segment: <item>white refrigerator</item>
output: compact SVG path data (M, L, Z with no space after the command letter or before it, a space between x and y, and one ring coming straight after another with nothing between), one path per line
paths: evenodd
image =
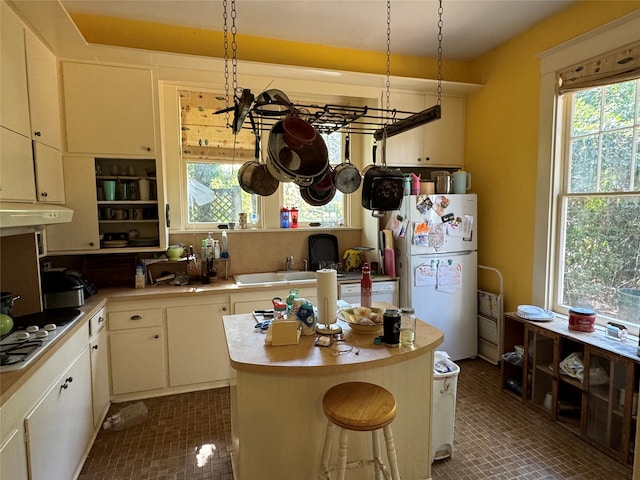
M447 352L453 361L477 356L477 196L473 194L437 194L433 195L415 195L404 197L402 208L403 225L396 238L397 257L396 268L400 281L400 306L413 306L417 317L438 328L444 332L444 342L437 348Z

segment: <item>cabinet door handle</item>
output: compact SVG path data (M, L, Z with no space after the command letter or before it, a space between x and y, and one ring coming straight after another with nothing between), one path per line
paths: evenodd
M42 192L41 195L42 197L46 197L48 196L47 192Z
M105 319L103 318L105 317L100 316L98 320L98 323L103 323Z
M35 131L34 134L35 136L39 137L41 136L41 132L39 131Z
M166 204L165 216L166 218L166 226L168 229L171 225L170 218L170 208L169 204Z
M152 148L151 150L151 147L147 147L149 146L145 147L144 146L144 150L148 152L151 152Z
M94 246L94 242L90 242L89 245L89 246L93 247Z
M226 312L227 311L227 307L225 306L223 306L222 309L222 311Z
M92 348L95 350L98 350L99 346L98 348L98 345L94 345Z
M138 315L134 315L130 317L130 320L137 321L137 320L141 320L142 318L142 316Z
M69 385L73 380L73 376L72 378L71 376L67 378L64 383L61 387L63 389L67 389Z
M155 336L154 334L154 339L159 339L159 335L157 333Z

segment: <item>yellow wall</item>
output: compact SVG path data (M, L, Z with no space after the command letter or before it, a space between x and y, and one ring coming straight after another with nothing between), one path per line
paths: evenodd
M514 311L518 305L531 302L536 177L540 75L537 54L614 20L640 8L639 1L614 1L596 2L588 1L575 4L469 64L471 79L486 86L467 98L465 157L465 169L472 173L473 187L479 198L478 222L479 226L479 263L496 268L502 272L505 282L505 311Z
M213 32L200 29L83 14L73 14L72 19L89 43L109 45L220 58L224 58L223 32ZM245 35L238 31L237 38L237 58L241 60L277 64L367 73L386 74L386 53L333 47L308 43L286 41ZM437 78L437 59L391 54L391 75L418 78ZM467 82L468 70L468 63L457 61L448 61L443 61L443 80ZM437 25L435 18L432 23L435 36ZM227 41L231 42L230 33Z

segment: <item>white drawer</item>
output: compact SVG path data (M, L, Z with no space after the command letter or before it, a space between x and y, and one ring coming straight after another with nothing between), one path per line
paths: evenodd
M97 313L92 316L89 322L89 335L92 336L96 334L104 327L106 322L106 318L105 309L101 308Z
M162 308L157 308L155 309L142 309L125 312L113 312L109 313L109 330L117 330L139 328L162 325Z

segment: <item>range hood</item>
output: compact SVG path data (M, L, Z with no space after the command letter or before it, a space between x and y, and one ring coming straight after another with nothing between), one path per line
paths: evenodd
M0 202L0 229L19 227L27 227L71 222L73 214L73 210L59 205L44 204L38 203L26 203Z

